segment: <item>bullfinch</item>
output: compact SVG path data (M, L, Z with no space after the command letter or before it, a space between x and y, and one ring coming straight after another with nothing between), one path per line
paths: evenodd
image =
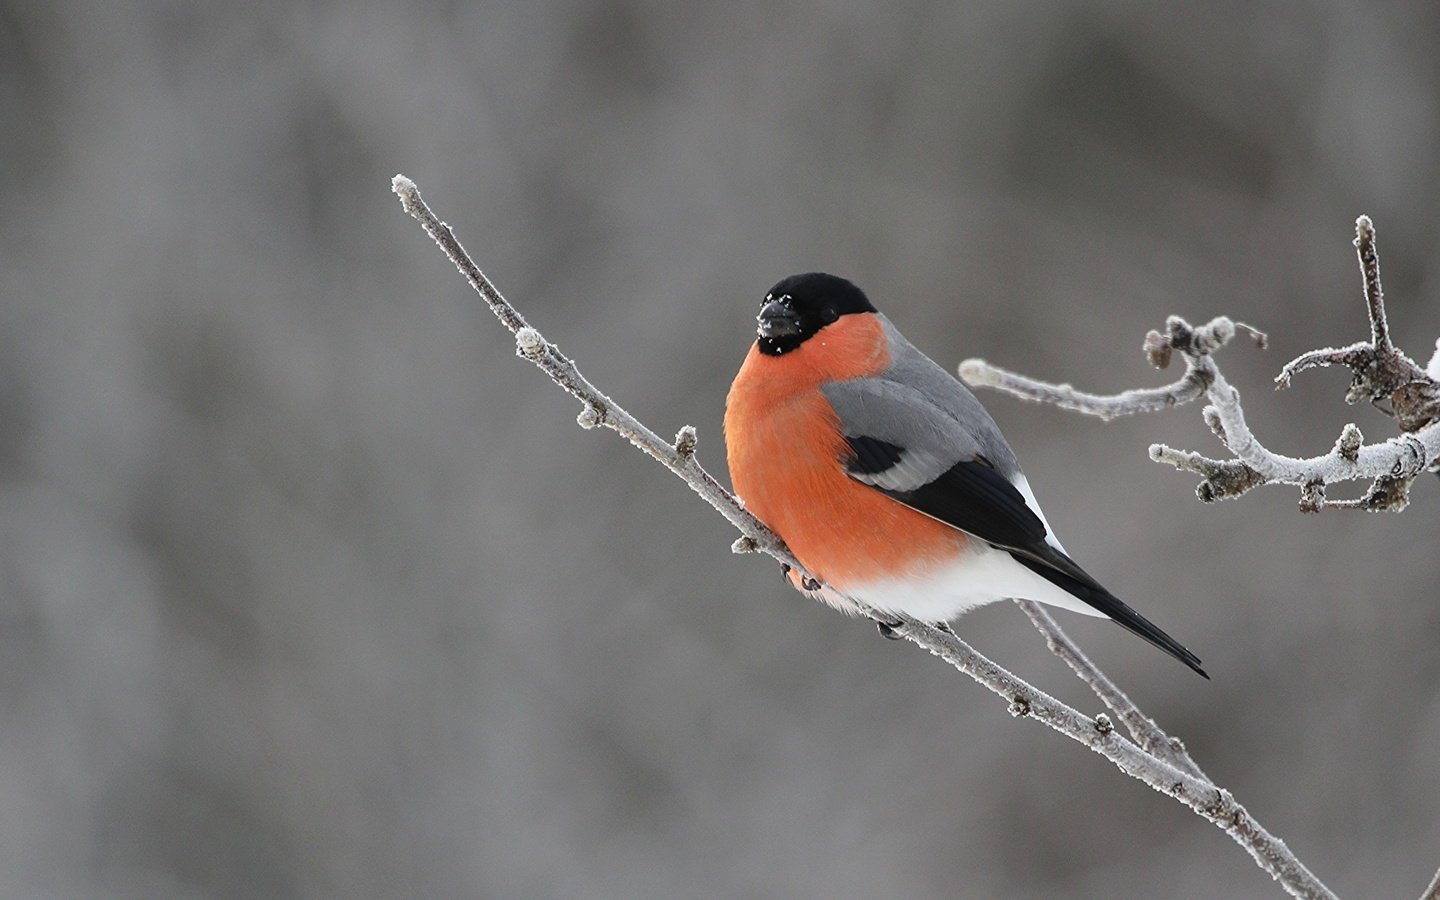
M1012 450L989 415L965 385L914 347L852 282L830 274L807 273L784 278L765 296L758 317L757 337L728 393L724 426L732 485L749 510L782 538L816 582L788 573L795 586L853 615L851 596L881 613L901 613L923 621L942 624L977 606L1006 598L1022 598L1111 619L1208 678L1194 654L1104 588L1069 557L1053 535Z

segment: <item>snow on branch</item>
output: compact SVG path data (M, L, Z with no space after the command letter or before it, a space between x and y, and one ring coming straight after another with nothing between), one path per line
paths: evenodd
M1330 452L1302 459L1275 453L1262 444L1247 424L1238 391L1226 381L1212 355L1244 328L1263 349L1265 335L1222 316L1199 328L1178 317L1169 317L1164 333L1150 331L1143 349L1156 368L1166 368L1175 352L1183 357L1187 370L1180 380L1164 387L1106 395L1084 394L1067 385L1051 385L995 367L978 358L962 362L958 373L971 385L993 388L1029 400L1048 403L1108 420L1123 415L1156 411L1206 397L1203 418L1232 456L1221 460L1155 443L1148 449L1151 459L1203 476L1196 493L1205 502L1237 497L1264 484L1286 484L1300 487L1300 509L1311 513L1327 507L1399 512L1407 505L1409 487L1417 475L1440 466L1440 349L1427 372L1392 345L1386 320L1374 228L1368 216L1357 219L1355 240L1371 328L1371 340L1340 348L1310 350L1284 366L1275 380L1277 389L1287 388L1295 374L1313 368L1340 364L1353 372L1346 403L1369 402L1395 419L1401 433L1385 441L1366 445L1357 425L1347 423ZM1350 499L1328 499L1328 486L1353 479L1371 481L1365 495Z
M1209 779L1190 758L1182 743L1166 734L1078 649L1043 610L1028 601L1019 602L1051 647L1126 726L1134 741L1118 733L1107 713L1090 717L1041 691L975 650L947 627L880 613L848 597L858 611L880 625L886 635L906 639L940 658L1007 701L1012 716L1033 719L1100 754L1128 775L1179 801L1226 832L1294 898L1331 898L1335 896L1290 852L1283 841L1266 831L1232 795ZM424 203L413 180L397 174L391 184L405 211L415 218L516 338L517 355L530 360L583 405L577 421L584 428L611 427L676 474L742 533L731 547L737 553L762 552L803 573L803 569L780 538L744 509L743 504L701 466L695 455L697 436L694 427L682 426L674 442L664 440L591 384L576 366L511 306L470 258L451 231ZM802 575L802 582L819 587L811 576Z

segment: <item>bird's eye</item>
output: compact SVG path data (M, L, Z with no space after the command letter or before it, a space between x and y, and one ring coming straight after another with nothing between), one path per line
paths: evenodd
M836 309L830 306L826 306L821 309L820 315L822 320L827 324L832 323L837 320L839 315Z

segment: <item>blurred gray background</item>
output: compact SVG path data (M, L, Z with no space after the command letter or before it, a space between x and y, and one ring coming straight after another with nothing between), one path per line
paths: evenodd
M0 897L469 897L1275 897L1277 888L1218 830L1039 725L1010 719L1003 703L936 660L788 592L773 561L730 554L731 529L675 479L611 434L575 428L576 405L533 368L389 192L393 173L409 174L500 287L604 389L662 433L697 425L702 461L723 475L722 400L750 340L759 297L780 276L817 267L850 276L928 353L949 367L968 356L1102 391L1159 383L1139 344L1168 315L1238 317L1270 331L1269 352L1237 344L1220 358L1262 438L1281 453L1320 453L1352 419L1374 440L1394 433L1379 413L1343 407L1344 372L1309 373L1281 395L1269 381L1290 356L1367 336L1351 237L1358 213L1376 219L1393 332L1423 362L1440 332L1440 14L1434 3L897 3L508 2L384 10L341 3L0 3L0 561ZM1086 567L1204 657L1210 684L1106 622L1065 616L1070 633L1336 890L1350 897L1415 897L1440 863L1439 482L1422 479L1403 515L1299 514L1290 488L1205 507L1190 478L1146 461L1151 441L1217 452L1196 408L1110 425L988 394L1057 530ZM984 652L1088 712L1099 709L1011 604L967 615L959 631Z

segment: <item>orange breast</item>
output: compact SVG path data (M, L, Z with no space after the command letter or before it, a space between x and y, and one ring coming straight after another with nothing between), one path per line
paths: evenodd
M923 575L962 553L967 539L964 534L911 509L846 475L843 460L849 455L838 418L820 390L821 383L878 374L888 366L885 334L874 315L845 315L793 351L778 357L766 356L753 347L730 390L724 423L732 485L749 510L787 542L795 556L816 577L840 590L884 578Z

